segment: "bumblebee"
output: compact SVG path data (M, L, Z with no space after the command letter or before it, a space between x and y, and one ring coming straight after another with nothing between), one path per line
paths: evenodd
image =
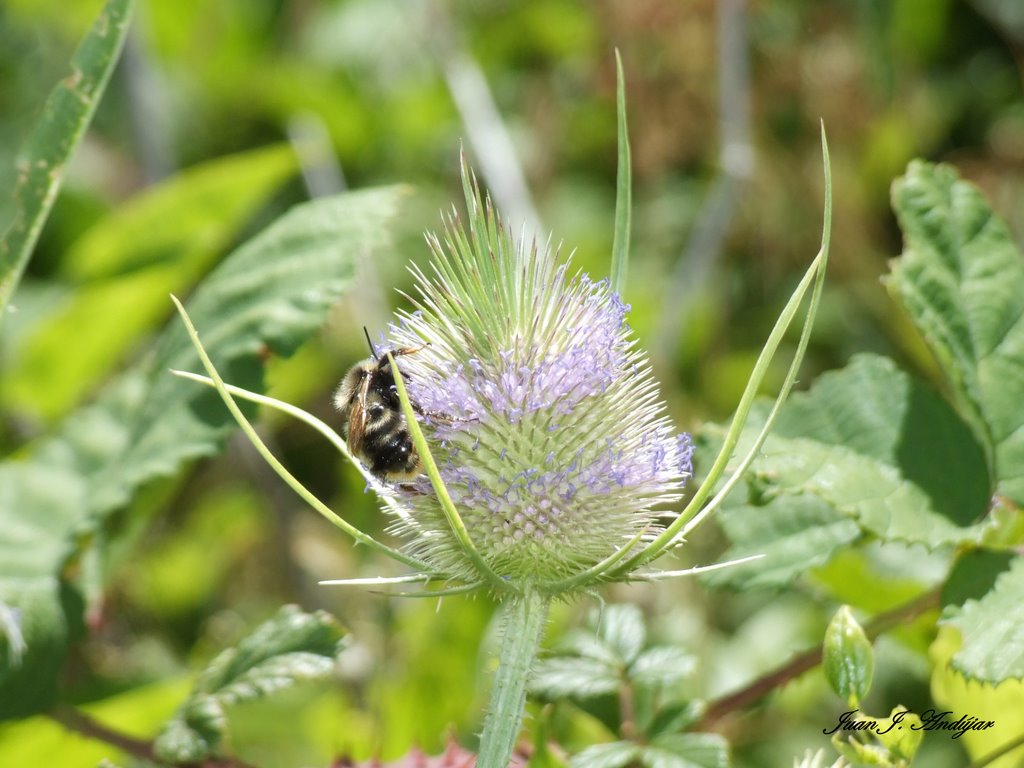
M346 373L334 396L334 404L341 413L343 422L342 433L352 454L362 461L373 475L385 482L400 482L412 480L422 472L421 458L414 447L401 406L388 354L377 356L370 341L371 357L356 364ZM420 346L390 350L393 359L414 353L424 348Z

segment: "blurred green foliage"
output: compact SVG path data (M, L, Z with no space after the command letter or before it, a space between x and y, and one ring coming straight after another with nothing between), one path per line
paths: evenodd
M863 351L887 355L940 390L946 387L927 349L879 281L902 243L889 203L890 184L914 156L951 162L982 189L1020 241L1024 198L1024 27L1016 0L763 0L746 9L754 173L741 185L723 246L699 286L666 285L722 163L716 87L720 50L714 0L405 2L401 0L147 0L138 6L128 49L78 153L0 335L0 453L14 458L143 355L171 311L166 292L188 292L229 250L308 195L286 143L300 119L313 119L351 188L410 181L419 191L404 207L392 249L381 252L321 332L287 361L268 352L270 391L331 421L330 392L348 365L366 355L361 325L377 335L410 284L403 265L427 255L419 233L458 197L458 150L468 135L443 74L460 49L479 64L516 145L541 221L591 275L607 274L614 216L616 151L614 46L621 51L625 69L633 160L633 241L627 297L640 343L656 348L668 317L675 339L654 361L677 423L688 428L729 414L774 316L818 247L821 215L819 118L828 128L836 194L829 285L802 376L806 383ZM318 579L381 574L392 568L342 538L293 499L240 444L216 458L193 462L173 478L151 479L99 529L111 547L102 563L70 562L68 568L99 570L86 612L88 630L63 667L62 697L130 733L150 738L188 692L184 679L286 602L330 610L350 632L340 665L345 684L303 688L278 699L248 703L229 714L244 759L264 765L327 764L338 753L394 758L414 744L437 753L450 730L467 744L478 730L492 606L485 600L448 598L440 605L315 586ZM714 698L819 642L837 602L883 611L941 576L941 565L917 548L876 544L840 554L809 579L786 573L786 592L703 590L690 583L614 588L612 597L642 606L657 644L684 645L698 658L686 698ZM77 42L103 5L99 0L7 0L0 9L0 190L14 187L14 158ZM841 709L818 671L783 689L765 706L724 724L737 766L785 765L806 747L828 745L822 730ZM353 523L381 533L388 526L356 474L307 430L269 415L264 420L277 452L305 484ZM928 625L911 624L877 653L874 684L865 708L880 714L901 703L922 711L930 695L971 711L962 677L933 681L922 657L933 638ZM0 755L12 764L94 765L105 752L38 717L0 727ZM534 727L577 747L612 737L598 717L564 708ZM918 760L936 768L966 764L962 741L928 737ZM706 527L682 554L687 563L710 563L725 548L722 533ZM581 623L587 604L560 607L548 642ZM944 629L932 656L951 659L957 650ZM1000 689L1000 706L1020 713L1020 691ZM820 550L849 543L848 529L812 545ZM13 214L7 195L0 199L0 223Z

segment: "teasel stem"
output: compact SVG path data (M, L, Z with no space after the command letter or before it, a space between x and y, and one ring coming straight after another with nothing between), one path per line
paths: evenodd
M505 616L500 653L478 755L477 768L508 768L509 763L522 722L526 697L526 689L532 667L545 627L551 599L533 588L527 587L518 597L505 603Z

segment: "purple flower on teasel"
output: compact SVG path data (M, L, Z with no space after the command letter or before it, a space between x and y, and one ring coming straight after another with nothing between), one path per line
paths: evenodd
M449 217L444 241L428 236L434 258L427 272L413 268L416 281L415 312L402 314L390 330L387 346L394 348L427 346L398 360L443 479L477 550L501 577L543 582L566 578L597 563L638 536L648 538L660 532L668 504L677 500L691 472L692 443L688 434L679 435L669 421L644 353L638 348L625 319L629 308L607 284L574 271L548 247L517 245L489 205L482 211L470 211L471 231L465 232L455 215ZM411 538L411 551L443 571L472 581L472 565L450 531L427 479L397 490L407 511L396 526Z

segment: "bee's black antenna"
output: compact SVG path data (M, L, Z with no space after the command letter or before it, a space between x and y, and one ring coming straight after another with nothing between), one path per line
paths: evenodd
M380 360L375 350L375 348L368 333L368 329L364 325L364 333L370 349L371 355L375 361Z

